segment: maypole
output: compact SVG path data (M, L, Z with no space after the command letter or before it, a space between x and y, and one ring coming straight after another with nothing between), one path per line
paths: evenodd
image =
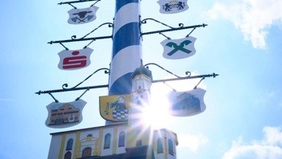
M116 0L116 6L114 22L113 35L113 46L111 63L110 67L109 84L109 95L122 95L131 93L131 88L132 84L131 80L131 75L136 68L140 67L140 63L142 59L141 37L140 26L140 13L139 0ZM113 122L106 121L107 126Z
M198 114L202 112L206 109L203 99L206 90L197 87L202 80L208 77L215 77L219 75L217 73L191 76L191 72L187 71L186 76L182 77L175 74L155 63L143 64L142 57L142 46L141 42L142 36L156 34L162 34L166 39L160 43L164 48L163 57L169 59L180 59L189 57L195 54L194 42L197 39L189 35L197 28L207 26L207 24L189 26L179 23L178 27L172 27L164 23L152 18L148 18L141 20L140 7L140 0L115 0L115 13L113 23L109 22L103 23L81 38L74 36L66 40L50 41L49 44L61 44L65 49L58 53L60 57L60 62L58 67L63 70L74 70L83 68L90 65L89 57L93 50L88 46L93 42L97 40L108 39L112 39L112 52L110 68L99 68L75 86L68 88L68 84L63 84L61 89L42 91L35 92L38 94L49 94L55 101L47 106L48 112L48 116L46 120L46 126L53 128L64 128L79 124L82 120L82 108L88 103L81 99L84 94L91 89L108 88L108 95L99 97L99 109L101 117L106 120L106 124L103 126L53 133L49 151L48 159L137 159L153 159L157 158L164 159L177 159L176 148L178 144L177 134L172 131L165 128L161 129L153 130L150 124L143 123L142 111L149 105L151 84L158 82L166 82L190 79L201 79L192 91L178 92L174 90L169 94L169 98L171 105L168 111L173 116L190 116ZM68 11L70 17L67 23L74 24L82 24L91 22L96 19L97 3L102 0L76 0L74 1L62 2L58 5L67 4L74 8ZM160 12L164 14L176 13L184 11L188 9L187 0L159 0L160 8ZM107 84L80 87L83 83L99 71L104 71L104 73L109 75ZM60 103L52 94L70 91L80 91L85 90L75 101L64 103ZM147 66L154 65L177 78L153 80L152 73ZM141 25L145 24L149 19L170 29L154 30L147 32L141 32ZM164 35L165 32L184 30L192 29L188 35L181 39L172 39ZM93 37L87 37L92 33L104 25L108 25L112 29L112 35ZM91 41L83 49L73 50L69 50L63 43L76 42L81 41ZM74 4L79 3L88 3L95 2L90 7L78 9Z
M139 0L116 0L116 8L114 21L113 42L113 48L109 79L109 95L116 95L129 94L131 91L131 75L136 68L140 67L140 63L142 59L141 37L140 26L140 13Z

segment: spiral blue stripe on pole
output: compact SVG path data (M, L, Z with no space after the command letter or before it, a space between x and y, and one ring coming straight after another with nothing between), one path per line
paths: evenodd
M140 28L139 19L140 15L139 0L116 0L116 9L114 22L113 41L113 48L111 66L109 80L109 95L118 95L127 94L131 93L131 75L134 70L138 67L140 67L142 57L140 33Z

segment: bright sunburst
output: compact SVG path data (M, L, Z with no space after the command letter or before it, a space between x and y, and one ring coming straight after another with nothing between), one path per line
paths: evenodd
M163 85L156 85L151 88L151 94L150 105L146 106L144 110L143 111L142 119L143 119L144 124L149 125L156 129L162 128L166 128L168 123L168 110L169 102L167 98L166 99L166 95L171 89L166 87Z

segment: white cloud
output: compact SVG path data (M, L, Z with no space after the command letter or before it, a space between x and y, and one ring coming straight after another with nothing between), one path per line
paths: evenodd
M225 153L222 159L282 159L282 132L280 127L265 127L263 130L264 135L264 139L260 141L252 141L251 143L245 144L242 141L242 137L238 137L240 138L236 141L233 141L231 149Z
M277 145L281 147L282 147L282 133L281 128L269 127L265 127L263 130L263 131L265 135L266 140L265 141L266 143L264 144Z
M180 135L182 134L178 135L179 146L181 147L185 147L189 149L189 150L193 152L197 152L200 146L202 146L208 143L208 138L205 136L201 134L195 135L185 134L187 135Z
M207 13L210 18L215 19L221 18L229 20L235 25L235 27L241 30L244 36L244 39L251 42L254 48L265 49L266 45L265 40L269 28L274 25L281 26L282 18L282 14L281 10L282 6L282 0L241 0L236 2L233 1L228 4L225 4L217 2L214 5Z

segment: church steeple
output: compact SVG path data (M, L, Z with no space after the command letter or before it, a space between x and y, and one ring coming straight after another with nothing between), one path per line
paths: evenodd
M135 70L132 74L131 79L132 77L132 102L137 105L140 106L144 107L146 103L148 106L149 102L151 85L152 85L152 75L151 71L147 69L143 66L139 66L141 67L135 69Z
M151 71L147 69L143 66L142 65L138 68L136 68L131 77L132 79L132 84L131 101L129 113L128 124L128 131L127 144L129 148L133 148L137 146L150 146L152 141L151 142L150 137L152 137L152 133L151 126L149 125L145 125L143 118L144 118L143 113L146 108L146 107L150 106L150 90L152 82L152 76Z

